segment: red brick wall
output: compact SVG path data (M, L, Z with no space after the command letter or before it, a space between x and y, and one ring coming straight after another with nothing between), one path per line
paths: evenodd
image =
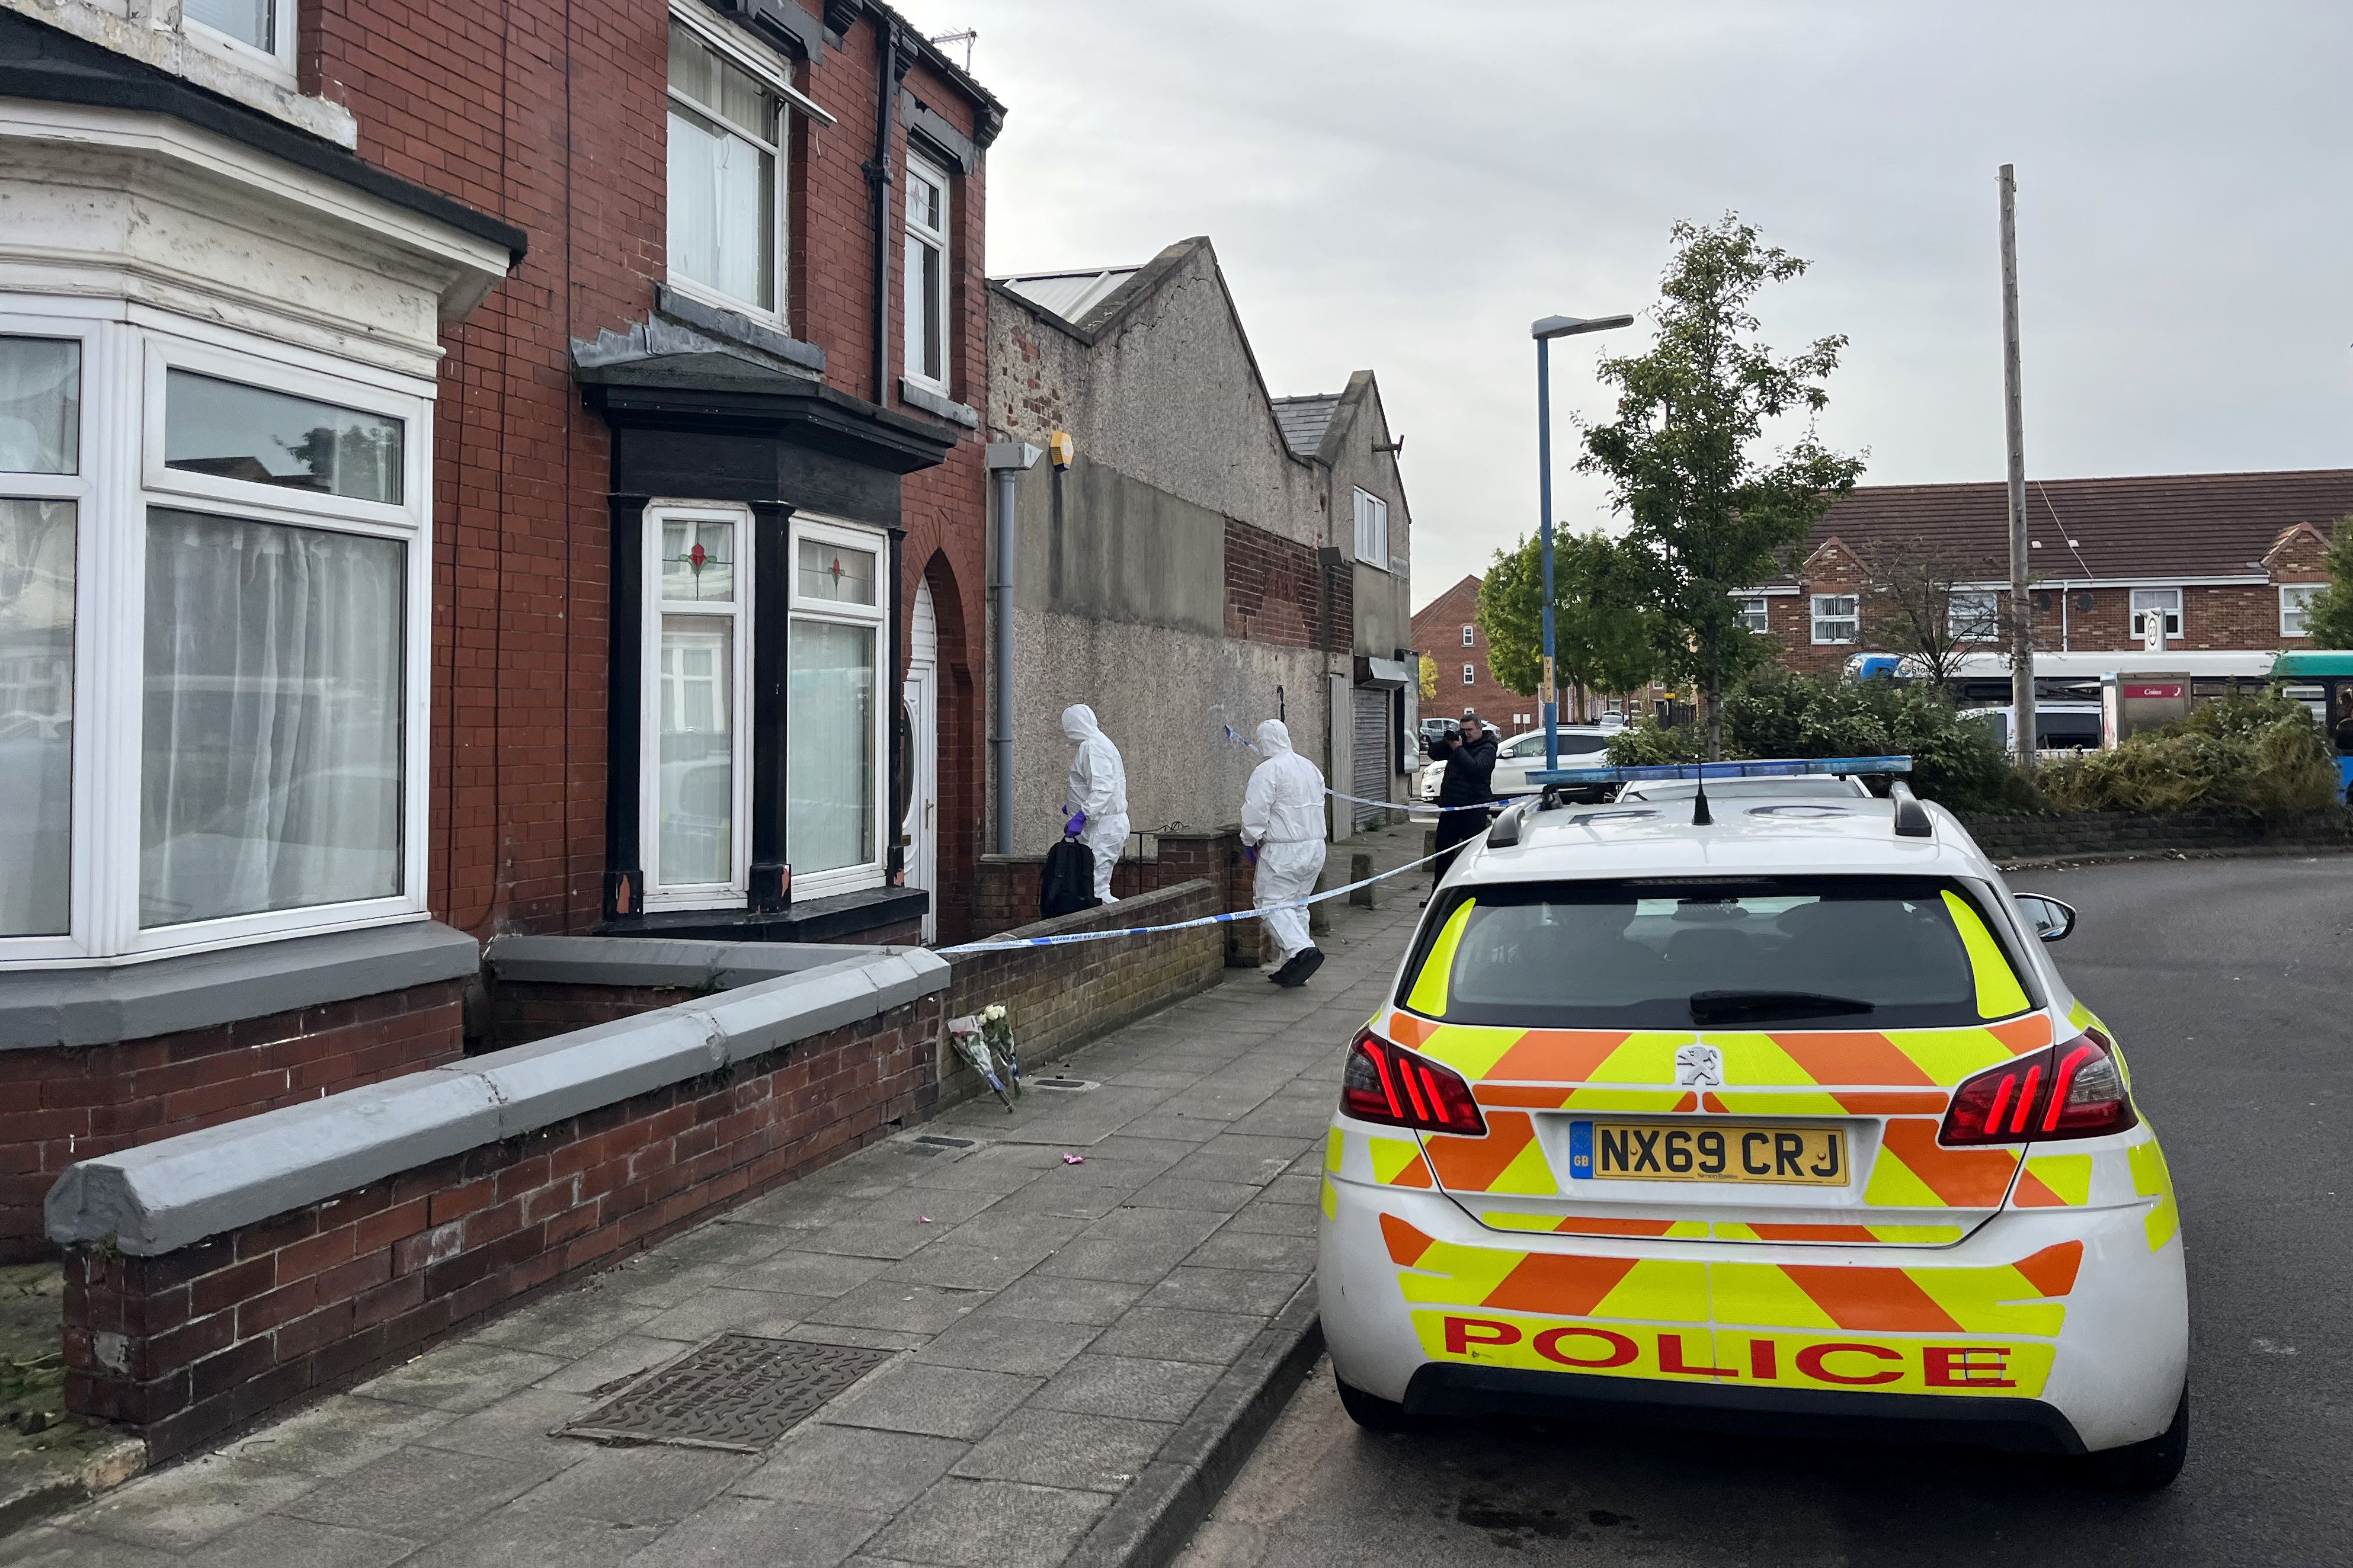
M1229 517L1224 523L1224 604L1226 634L1232 637L1271 645L1346 654L1352 650L1354 631L1353 575L1345 563L1327 573L1316 549Z
M463 1054L462 986L453 981L181 1033L92 1047L0 1052L0 1264L54 1254L44 1234L43 1202L67 1164L455 1060Z
M465 322L447 329L436 418L430 895L435 915L471 932L584 930L601 914L608 621L607 434L570 378L567 342L645 319L666 265L666 9L618 0L520 0L500 6L403 0L314 0L301 8L302 86L352 108L366 160L528 230L530 255ZM871 195L860 167L873 151L879 44L871 14L797 79L840 121L819 132L796 115L791 154L789 317L792 331L826 351L829 384L873 399ZM979 440L967 437L944 466L905 481L902 608L928 574L944 627L954 600L963 626L978 626L983 587ZM978 710L968 661L964 679L943 670L943 881L978 850ZM955 396L973 402L985 384L983 180L955 182ZM962 94L919 62L905 85L967 133L974 117ZM901 257L895 204L891 263L894 321ZM903 127L892 146L893 167L904 167ZM895 406L896 359L881 396Z
M1536 697L1516 694L1495 681L1489 668L1486 634L1478 628L1476 611L1480 579L1468 576L1411 617L1415 652L1428 656L1437 667L1437 695L1420 702L1423 718L1459 718L1464 708L1472 708L1505 737L1535 726L1542 711ZM1471 686L1462 685L1461 666L1472 664L1476 679ZM1473 644L1463 646L1462 627L1472 626Z
M934 1052L943 1014L939 994L738 1065L732 1075L681 1083L402 1174L161 1257L132 1257L86 1245L68 1253L64 1329L69 1410L126 1425L146 1437L151 1461L170 1458L269 1409L412 1353L454 1328L563 1279L605 1266L929 1115L937 1097Z

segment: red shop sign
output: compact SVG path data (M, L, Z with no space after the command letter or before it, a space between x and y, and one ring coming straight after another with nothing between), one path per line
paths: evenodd
M2184 694L2184 689L2180 683L2169 683L2155 684L2124 684L2121 694L2126 699L2179 700Z

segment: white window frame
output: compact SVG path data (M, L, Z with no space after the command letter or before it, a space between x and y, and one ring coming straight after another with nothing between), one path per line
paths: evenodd
M1752 634L1763 635L1769 631L1769 600L1765 595L1739 595L1740 606L1738 613L1740 624Z
M1860 643L1860 595L1856 593L1816 594L1810 595L1811 643L1820 646L1852 646ZM1825 635L1824 626L1844 624L1853 626L1853 635L1844 637ZM1844 612L1826 610L1826 606L1841 603L1849 606Z
M875 633L874 769L872 816L874 826L873 859L860 865L792 876L791 895L793 902L883 886L893 832L890 817L890 670L889 629L895 610L897 584L891 578L889 540L881 531L814 514L796 513L790 526L786 565L790 590L788 618L871 626ZM877 605L869 606L801 597L798 576L799 549L803 540L827 542L874 554ZM786 744L786 789L790 792L790 739ZM785 849L788 865L796 851L788 836ZM788 691L790 626L786 627ZM798 721L787 710L785 721L788 728Z
M902 374L907 381L946 398L955 373L954 332L949 307L953 295L953 183L944 169L912 151L905 159L909 178L920 177L940 193L940 215L937 227L919 226L906 212L907 203L901 199L902 291L901 315ZM939 325L941 340L941 371L936 378L925 373L921 363L922 346L914 335L914 308L921 279L907 253L914 242L935 247L941 258L936 295L925 303Z
M812 107L774 59L729 37L721 26L683 6L673 6L669 18L688 27L707 47L754 77L777 96L777 114L771 150L774 157L774 304L766 307L687 277L666 264L667 284L681 293L789 333L790 276L789 271L790 115ZM670 106L673 100L684 103L696 113L742 133L744 129L722 119L715 110L679 93L667 80L667 44L665 40L665 162Z
M2000 641L2001 592L1994 589L1970 588L1951 588L1947 594L1947 635L1949 641L1989 643ZM1965 614L1962 609L1964 603L1983 606Z
M1475 665L1467 663L1462 666L1462 684L1466 687L1475 686Z
M300 0L273 0L272 47L266 51L182 12L182 33L191 43L277 79L290 87L297 85L296 53Z
M2330 585L2325 583L2279 584L2278 589L2280 614L2280 635L2284 637L2310 636L2308 618L2309 605L2312 599Z
M1358 563L1387 573L1389 569L1388 501L1356 486L1354 489L1354 551Z
M1462 628L1462 646L1466 647L1472 647L1475 646L1474 637L1474 626L1465 625Z
M641 907L649 910L742 907L749 890L752 737L753 518L748 506L659 498L646 506L640 529L641 611L639 704L639 862L645 877ZM659 769L661 622L666 615L731 620L732 825L730 877L723 882L663 886L659 871ZM728 601L669 601L661 597L661 543L664 524L672 521L723 521L735 529L733 593Z
M2186 625L2184 591L2179 587L2135 588L2128 591L2129 636L2137 641L2146 637L2146 613L2152 607L2164 607L2166 618L2166 637L2169 640L2181 638ZM2167 603L2166 595L2170 595L2169 607Z
M78 339L82 342L79 476L0 476L0 493L77 502L76 607L69 932L63 936L0 938L0 970L119 963L427 918L430 739L432 384L121 301L17 298L0 317L0 335ZM396 540L406 549L400 892L388 896L140 928L146 517L151 507L189 509L225 518ZM175 367L403 421L403 501L397 505L344 500L164 468L164 377Z

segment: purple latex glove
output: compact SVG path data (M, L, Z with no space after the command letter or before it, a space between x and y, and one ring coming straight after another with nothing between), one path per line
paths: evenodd
M1244 852L1248 863L1254 868L1258 864L1259 857L1257 847L1253 846L1244 846Z
M1087 821L1086 814L1082 810L1075 812L1065 823L1065 837L1076 837L1083 829Z

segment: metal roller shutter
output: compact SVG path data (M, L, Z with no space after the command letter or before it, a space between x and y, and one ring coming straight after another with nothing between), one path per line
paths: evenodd
M1352 794L1372 800L1388 800L1389 792L1390 760L1394 753L1389 731L1391 701L1388 690L1379 688L1357 688L1353 689ZM1380 816L1380 806L1354 805L1354 824L1360 828L1369 825Z

